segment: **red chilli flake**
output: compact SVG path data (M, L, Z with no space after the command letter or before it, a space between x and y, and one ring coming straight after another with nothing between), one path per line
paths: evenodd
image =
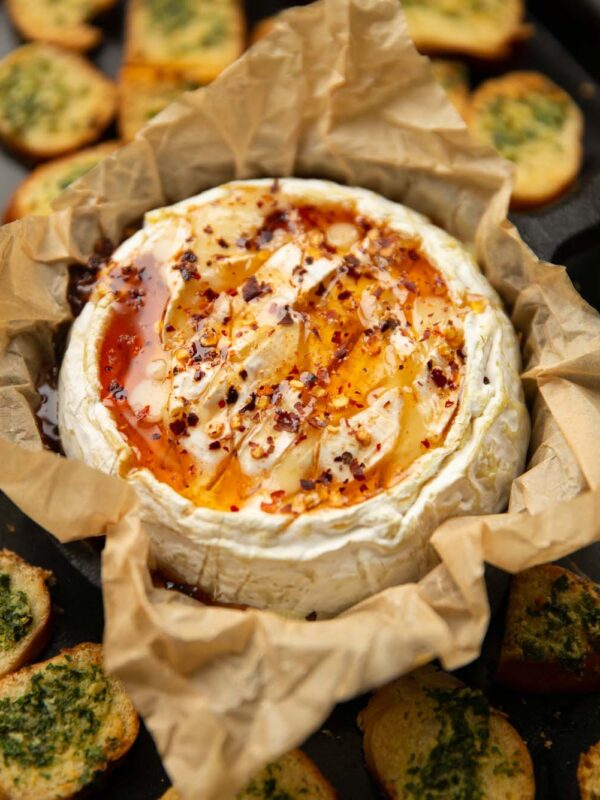
M181 436L185 434L187 430L186 422L182 419L178 419L170 423L169 427L172 432L177 436Z
M283 315L279 320L277 324L284 326L288 326L292 325L294 321L288 306L286 306L285 311Z
M281 411L277 411L275 415L276 419L275 430L281 431L282 430L295 433L299 430L300 424L300 417L296 414L292 412Z
M235 505L231 505L230 507L230 511L235 512L239 512L239 507Z
M213 450L213 451L221 449L221 445L220 441L214 441L209 444L209 450Z
M226 399L226 404L230 405L234 404L238 399L239 395L238 391L232 386L230 386L227 392Z
M421 445L427 449L431 448L430 447L430 443L428 439L425 439L421 441Z
M108 389L112 396L117 400L123 400L127 398L127 390L116 380L112 380L109 384Z
M361 462L360 464L357 459L353 458L350 464L350 470L355 480L365 480L365 464Z
M242 288L242 293L243 299L247 302L249 302L257 297L265 295L271 292L271 288L266 282L259 283L255 275L253 275L245 282Z
M446 387L448 380L440 368L433 368L431 371L431 377L433 381L437 387L442 389Z

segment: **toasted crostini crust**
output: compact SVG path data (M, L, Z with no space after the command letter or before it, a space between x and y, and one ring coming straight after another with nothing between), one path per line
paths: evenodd
M421 800L426 796L432 800L457 800L468 795L486 800L533 800L535 790L531 758L520 736L503 716L490 707L481 692L470 690L453 676L428 666L401 678L377 691L359 716L359 725L364 733L363 745L366 764L385 795L392 800Z
M8 146L25 155L40 159L47 159L60 156L89 144L97 139L113 117L116 110L116 87L107 77L81 56L49 44L33 43L16 49L0 60L0 136Z
M23 635L16 641L7 642L7 649L0 648L0 678L18 669L37 655L47 642L51 625L51 600L47 585L52 577L52 572L30 565L16 554L6 549L0 551L0 577L5 576L0 592L6 592L6 596L17 593L17 598L21 601L27 617L26 630L22 630Z
M496 679L518 691L538 693L599 691L600 687L600 653L597 642L600 629L600 593L596 585L556 565L550 564L532 568L513 577L510 591L504 637Z
M123 758L136 740L140 719L119 681L102 672L102 645L86 643L63 651L52 659L23 669L0 680L0 721L3 727L4 743L0 740L0 797L7 800L67 800L75 797L101 773L111 768ZM71 714L71 722L82 726L82 731L64 743L59 721L64 713ZM35 756L28 745L28 736L35 738ZM41 696L46 714L42 720L36 709L40 708ZM14 702L29 695L34 696L31 702Z
M44 42L82 52L95 47L100 41L102 33L99 28L89 25L87 21L115 4L116 0L90 0L86 3L78 5L64 0L26 0L7 0L7 8L14 25L25 39Z
M516 171L512 202L514 207L533 207L549 202L561 194L577 177L583 157L582 141L584 124L582 113L570 96L544 75L534 72L513 72L481 84L473 94L467 112L467 120L472 133L477 139L492 146L502 155L515 163Z
M47 215L52 212L52 203L70 184L97 165L103 159L121 146L121 141L107 141L67 156L50 161L35 168L29 176L17 187L10 200L4 215L4 222L7 223L31 214Z

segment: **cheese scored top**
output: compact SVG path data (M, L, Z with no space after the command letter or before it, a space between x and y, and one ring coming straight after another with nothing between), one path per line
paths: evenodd
M484 471L491 472L474 491L475 500L454 493L455 514L497 509L522 459L527 426L520 393L516 340L495 296L462 246L417 214L365 191L317 181L288 180L231 183L179 204L147 213L143 229L120 246L101 276L93 298L76 322L61 375L61 433L66 452L135 481L150 517L200 543L256 554L252 548L304 541L299 552L320 540L330 550L332 537L357 536L399 538L403 514L414 505L420 492L445 473L459 450L479 468L478 446L486 431L507 411L502 435L515 446L500 468L486 450ZM442 503L440 516L450 515Z

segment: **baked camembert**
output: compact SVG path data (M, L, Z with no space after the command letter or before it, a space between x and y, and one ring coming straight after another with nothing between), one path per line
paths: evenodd
M60 429L65 452L103 470L118 473L136 486L159 565L177 578L201 587L217 600L301 613L333 614L385 586L419 577L428 567L427 540L446 517L502 510L512 480L521 468L528 439L528 420L521 393L517 338L494 293L463 246L416 213L365 190L314 180L287 179L235 182L146 215L144 227L120 246L101 274L94 294L73 327L60 382Z

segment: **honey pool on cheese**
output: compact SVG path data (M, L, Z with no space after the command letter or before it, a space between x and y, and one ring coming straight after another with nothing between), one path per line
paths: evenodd
M416 533L408 550L419 550L417 573L424 570L426 538L445 515L497 510L523 458L527 427L518 378L518 358L514 336L493 293L461 245L414 213L368 192L319 181L286 180L233 183L146 216L144 227L118 249L98 281L94 297L76 322L61 375L61 432L67 453L132 480L140 493L156 547L177 578L196 583L220 600L330 613L380 587L383 562L411 527ZM367 572L336 594L327 599L306 566L321 555L329 563L339 545L341 569ZM282 584L256 591L270 561L274 571L284 565ZM498 422L504 422L500 453L492 436L482 458L480 440ZM383 537L385 551L364 567L371 532L373 546ZM450 467L450 494L428 495ZM288 568L301 560L296 587ZM390 566L384 585L399 571Z

